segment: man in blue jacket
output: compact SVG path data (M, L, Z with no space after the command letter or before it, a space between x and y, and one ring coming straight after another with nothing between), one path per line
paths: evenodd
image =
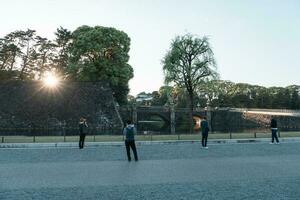
M129 163L131 161L130 148L132 149L134 155L135 161L138 161L137 151L136 149L135 140L134 136L135 136L137 132L135 126L134 128L134 124L129 120L126 122L126 126L123 130L123 133L125 137L125 143L127 154L128 159Z

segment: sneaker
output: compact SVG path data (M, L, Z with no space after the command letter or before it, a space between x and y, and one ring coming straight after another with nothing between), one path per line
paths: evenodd
M275 144L279 145L281 143L278 142Z
M206 147L203 148L208 149L207 145Z
M272 142L268 143L271 144L275 144Z

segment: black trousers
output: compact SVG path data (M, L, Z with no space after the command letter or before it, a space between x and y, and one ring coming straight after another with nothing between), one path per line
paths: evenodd
M81 150L84 146L85 136L87 135L84 134L80 134L79 147Z
M277 130L273 130L275 129L271 130L272 132L272 143L274 143L274 137L276 141L278 144L279 142L277 135Z
M135 142L134 140L127 141L129 140L125 140L126 151L127 153L128 161L131 161L130 148L132 149L134 155L135 161L139 161L138 160L137 152Z
M202 133L202 146L205 147L207 146L207 143L208 133Z

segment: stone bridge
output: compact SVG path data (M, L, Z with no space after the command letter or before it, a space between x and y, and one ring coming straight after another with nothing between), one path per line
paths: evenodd
M131 119L137 126L139 131L151 131L170 132L171 134L175 134L175 130L177 132L182 130L186 132L186 130L189 126L188 122L189 110L184 108L177 109L171 106L140 106L138 107L122 107L120 111L121 115L123 119ZM196 109L193 114L196 121L202 118L207 115L207 111L203 109ZM177 131L176 129L177 126Z

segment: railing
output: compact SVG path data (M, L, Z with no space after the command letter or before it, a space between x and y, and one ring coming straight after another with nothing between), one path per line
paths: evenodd
M36 128L28 127L4 128L0 128L0 136L3 135L14 135L35 136L60 136L77 135L79 132L78 127L68 127L58 126L56 127L46 127ZM112 135L116 134L120 134L122 128L118 128L110 126L104 126L102 127L89 127L87 130L87 134L91 134L98 135L104 133L108 133Z
M1 143L48 143L69 142L78 142L79 139L79 135L67 136L29 136L15 135L13 136L0 136L1 140L0 139ZM136 136L136 141L150 141L181 140L187 140L196 141L201 139L201 133L193 134L187 134L181 133L172 135L149 131L145 131L143 132L139 132ZM244 139L267 138L271 138L271 132L269 131L265 132L259 131L258 132L238 133L234 133L230 132L226 133L209 133L209 139ZM92 135L86 135L86 142L93 142L124 141L124 136L120 134L121 135L110 135L106 134L98 135ZM278 131L278 136L282 138L291 137L300 137L300 132L282 132Z

